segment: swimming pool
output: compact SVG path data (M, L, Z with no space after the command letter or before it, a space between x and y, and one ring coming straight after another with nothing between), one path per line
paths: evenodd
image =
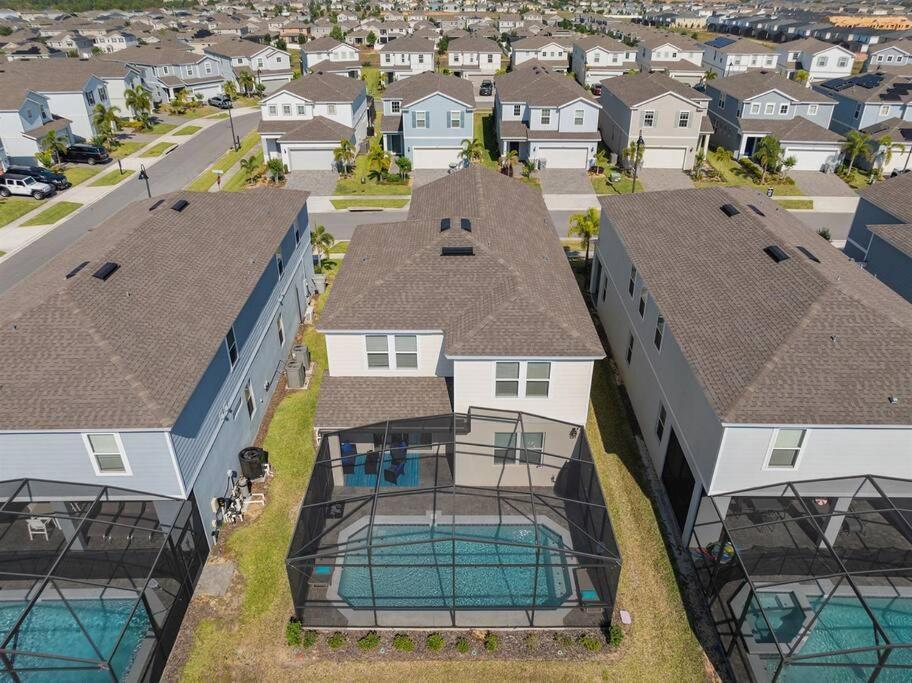
M9 646L19 650L61 655L99 661L98 655L86 639L78 624L61 600L45 600L37 603L25 619L16 638ZM104 659L111 656L121 631L125 625L135 602L131 599L73 599L68 602ZM119 680L128 673L138 650L150 626L149 617L141 604L132 619L112 661L113 670ZM77 683L91 679L87 671L76 671L68 673L54 672L23 673L20 677L23 681ZM0 601L0 639L5 638L27 604L23 601ZM12 661L17 668L56 666L68 666L67 661L18 655ZM68 664L74 666L85 666L81 664Z
M538 542L545 547L540 553L539 562L554 565L539 567L537 585L534 566L521 566L536 563L536 548L511 543L535 544L537 527L532 524L460 524L454 525L374 524L371 542L371 569L366 566L368 558L366 549L351 550L344 556L339 583L339 596L354 608L372 608L371 578L375 587L377 607L409 607L421 609L494 608L560 607L572 593L572 582L565 555L555 550L566 547L560 533L538 524ZM366 543L367 531L365 527L351 535L347 541L354 545ZM453 572L453 544L451 539L454 532L463 539L455 543L455 578ZM383 548L379 545L404 542L409 545ZM454 578L457 597L453 606Z

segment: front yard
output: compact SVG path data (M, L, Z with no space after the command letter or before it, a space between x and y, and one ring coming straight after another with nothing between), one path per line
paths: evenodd
M21 197L10 197L12 198L0 199L0 228L18 219L38 207L42 202L31 198Z
M100 168L86 165L74 165L66 168L63 172L73 187L88 180L98 174L101 170Z
M720 159L712 152L707 155L707 162L721 175L721 181L705 179L693 182L697 188L727 186L741 186L750 187L764 192L769 188L774 189L774 196L803 196L801 190L792 182L775 182L768 178L765 183L761 183L735 159Z
M333 207L337 209L362 208L404 208L410 200L406 198L400 199L394 199L384 198L372 199L367 198L363 199L339 199L331 200Z
M124 169L123 174L118 170L114 170L102 176L90 184L91 187L104 187L118 184L123 180L136 172L132 169Z
M252 131L242 138L240 150L230 149L217 160L213 166L206 170L187 187L188 190L203 192L208 190L217 180L217 175L212 171L216 170L227 171L242 159L247 157L259 143L260 137L256 131Z
M25 227L50 225L56 223L83 206L81 203L61 201L51 205L46 209L22 224Z
M590 175L590 179L593 189L597 195L616 194L626 194L631 193L633 185L633 179L622 173L620 179L614 182L609 181L613 171L609 170L599 175ZM644 190L643 184L637 178L636 185L636 191L640 192Z
M381 182L369 177L370 168L368 159L366 155L356 156L354 172L346 177L340 177L336 185L334 195L356 195L360 194L373 195L411 195L411 188L406 180L400 180L394 173L389 180Z

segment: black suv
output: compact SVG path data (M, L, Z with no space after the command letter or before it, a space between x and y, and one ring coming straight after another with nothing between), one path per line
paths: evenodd
M48 169L37 166L21 166L13 165L8 168L6 172L32 177L36 180L52 185L58 190L63 190L68 188L72 185L64 174L54 172Z
M208 104L214 107L221 109L229 109L233 107L232 102L230 98L226 95L217 95L208 99Z
M67 162L84 163L91 165L109 163L111 159L108 153L103 147L89 144L77 143L69 147L62 155L62 160Z
M490 80L483 80L480 85L479 92L479 96L493 96L493 82Z

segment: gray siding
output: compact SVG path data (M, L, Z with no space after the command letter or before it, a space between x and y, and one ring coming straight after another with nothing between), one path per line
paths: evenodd
M912 304L912 258L878 237L874 235L867 254L867 270Z
M844 253L851 258L862 262L866 260L866 252L872 235L868 229L867 225L890 224L895 224L903 222L873 204L862 198L859 203L849 231L847 243L844 248Z

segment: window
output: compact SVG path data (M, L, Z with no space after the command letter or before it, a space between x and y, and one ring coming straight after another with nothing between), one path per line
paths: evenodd
M336 113L336 104L332 103L331 103L327 105L327 113L331 115L335 115Z
M664 332L665 324L665 320L662 315L658 315L657 320L655 333L654 338L654 343L657 350L661 350L661 346Z
M193 66L191 65L186 65L186 68L185 66L187 76L193 76L194 74Z
M414 335L398 335L394 337L394 341L396 356L396 368L418 368L417 349L417 337Z
M574 112L574 126L582 126L584 123L584 109L576 109Z
M460 111L449 111L448 128L462 128L462 115Z
M494 55L492 54L487 54L487 63L491 64L493 61Z
M655 126L656 115L655 111L645 111L643 114L643 124L642 124L644 128L651 128Z
M122 444L118 435L113 433L84 434L85 445L92 459L93 467L97 475L125 474L132 475L125 457Z
M521 105L517 104L516 104L514 105L513 106L513 115L517 117L521 116Z
M775 110L775 103L766 103L764 108L764 112L766 115L770 115L774 114Z
M819 57L815 60L815 66L821 67L825 67L827 64L827 57L823 56Z
M161 66L162 72L163 75L168 75L169 73L169 67L167 66Z
M880 108L879 116L889 116L891 111L891 106L889 105L882 105Z
M678 128L688 128L690 119L690 111L679 111Z
M277 114L277 106L275 105L269 105L268 108L268 112L269 116L276 116Z
M817 114L819 109L819 105L815 104L810 104L808 107L808 115L812 116Z
M523 448L517 448L517 432L494 432L494 462L498 465L505 465L527 463L534 465L540 465L542 460L544 433L540 432L523 432Z
M530 362L527 364L526 383L526 397L547 397L549 393L550 375L550 362Z
M779 114L782 115L787 115L789 111L789 104L787 103L781 103L779 107Z
M607 276L603 276L601 286L601 300L603 303L606 299L607 293L607 286L608 282L607 280Z
M87 92L86 93L86 98L89 104L91 105L95 105L96 103L95 98L93 92L89 91Z
M847 57L840 57L837 62L837 67L839 68L843 68L847 67L849 62Z
M750 113L753 114L759 114L760 112L761 107L760 103L751 103L750 108Z
M392 101L390 104L391 113L396 114L400 113L401 103L400 101Z
M225 340L226 349L228 354L231 368L233 368L237 362L238 358L238 348L234 331L232 326L226 335Z
M212 73L212 66L211 62L206 62L205 61L204 66L205 74L207 74L208 75Z
M657 437L660 442L662 441L664 434L667 417L667 412L664 404L660 403L660 407L657 420L655 431Z
M644 285L641 289L640 301L638 305L638 311L642 319L645 315L646 306L648 298L648 288Z
M276 319L276 326L279 343L280 347L284 346L285 336L284 323L280 313Z
M388 339L386 335L366 335L367 360L368 368L389 368Z
M425 60L425 55L423 54L419 54L418 57L418 62L419 64L423 64Z
M542 125L550 125L551 117L551 109L542 109L540 118Z
M631 266L630 275L628 285L628 291L631 297L633 296L635 289L636 278L637 274L637 270L635 266Z
M858 119L860 115L862 109L862 105L859 103L858 105L857 103L853 116L853 118Z
M596 64L600 63L600 54L599 52L595 52L592 56L592 60L594 64Z
M775 435L767 466L771 468L794 468L804 442L806 431L799 429L778 429Z
M105 87L99 87L98 91L99 95L99 97L102 101L106 101L108 100L108 96L107 91Z
M635 342L633 334L629 335L628 343L625 355L625 361L628 366L631 364L633 351Z
M290 116L291 114L291 105L289 104L283 104L282 107L283 116Z
M283 276L284 270L284 262L281 250L277 250L275 254L275 258L279 277Z
M495 397L518 397L519 383L519 362L496 362L496 368Z
M304 116L306 113L306 109L305 105L299 104L297 105L296 106L296 112L298 116Z
M726 99L725 93L720 93L718 101L718 105L721 109L725 109Z
M415 128L427 128L427 111L417 111L413 113L414 122L413 123Z
M244 398L249 418L252 418L256 411L256 403L253 391L252 384L249 379L244 389Z
M300 244L301 236L300 228L299 228L297 224L294 225L294 230L295 244L296 246Z

